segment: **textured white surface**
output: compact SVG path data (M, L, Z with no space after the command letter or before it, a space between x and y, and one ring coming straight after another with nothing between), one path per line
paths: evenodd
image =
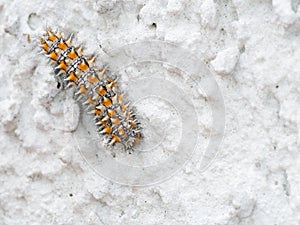
M215 58L212 62L211 60L211 64L216 72L221 75L227 75L232 73L235 68L237 62L239 57L239 49L236 45L235 47L231 47L222 51L218 53L216 59Z
M0 3L0 38L1 60L0 75L1 79L0 116L1 123L0 174L0 224L161 224L276 225L300 225L300 74L300 13L298 1L281 0L265 1L252 0L156 1L115 1L42 1L38 0L20 1L2 1ZM76 107L71 93L57 93L51 69L44 58L37 55L37 37L48 26L57 26L67 32L75 32L76 38L85 44L87 51L100 51L98 44L105 51L134 41L156 39L169 41L189 49L209 65L214 59L216 71L232 75L215 77L223 94L226 108L226 129L224 139L216 159L206 171L200 173L198 165L199 157L195 157L175 176L161 184L143 188L129 187L110 182L94 174L71 144L72 125L68 126L64 118L66 107ZM237 45L239 57L227 50ZM30 34L31 42L27 40Z

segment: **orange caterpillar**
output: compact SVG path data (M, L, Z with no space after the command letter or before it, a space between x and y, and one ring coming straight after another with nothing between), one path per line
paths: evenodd
M74 85L76 90L75 95L81 103L91 109L90 113L94 114L94 118L99 132L104 138L105 143L109 146L114 146L117 144L122 144L125 150L131 151L133 146L139 142L142 136L140 124L132 110L128 108L128 104L123 104L123 97L118 90L116 86L116 80L109 78L104 68L97 69L94 67L95 57L87 57L83 55L83 51L81 47L74 47L72 44L72 35L66 40L61 33L56 33L49 30L40 40L40 44L43 52L55 65L55 72L58 83L58 87L62 85L64 89Z

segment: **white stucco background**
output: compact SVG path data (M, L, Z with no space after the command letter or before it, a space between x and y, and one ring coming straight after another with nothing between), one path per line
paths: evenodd
M300 225L300 37L300 12L298 0L205 0L193 1L183 0L87 1L0 0L0 88L1 92L0 99L0 224L144 224L251 225ZM205 171L199 169L199 157L194 157L176 175L162 183L143 188L120 185L100 177L88 167L78 151L73 148L71 134L74 127L66 126L64 115L65 105L77 108L70 92L58 93L51 69L44 57L38 55L37 39L47 26L54 26L67 33L73 32L89 52L104 52L127 43L155 39L171 42L189 50L203 60L210 69L222 92L226 109L226 125L223 142L219 148L217 157Z

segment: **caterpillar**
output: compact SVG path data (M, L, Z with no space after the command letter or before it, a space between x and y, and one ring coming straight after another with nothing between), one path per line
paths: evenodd
M88 113L94 115L94 119L97 130L103 140L104 145L108 147L115 147L117 144L122 146L125 151L131 152L134 146L139 143L142 137L142 129L140 124L133 109L128 103L124 103L123 97L117 85L117 79L109 76L107 71L103 67L98 68L95 66L96 56L83 56L83 47L76 47L72 45L73 34L71 34L68 38L64 38L62 32L53 32L50 28L42 36L39 41L42 52L50 61L54 66L55 79L58 83L58 88L66 89L70 87L75 87L75 99L80 102Z

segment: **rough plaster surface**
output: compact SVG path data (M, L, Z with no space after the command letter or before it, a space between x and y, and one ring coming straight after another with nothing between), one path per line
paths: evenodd
M231 0L221 1L217 0L189 1L182 0L156 1L117 1L113 0L95 1L41 1L37 0L21 1L8 1L0 0L0 52L1 61L0 74L1 78L0 115L1 124L0 175L0 224L162 224L269 225L300 225L300 156L299 152L300 142L300 18L299 1L293 0ZM199 157L195 157L171 179L156 185L142 188L123 186L102 178L94 173L85 163L78 151L73 148L71 134L76 127L67 126L63 115L66 104L78 111L70 93L58 93L55 82L51 74L52 70L38 54L37 37L47 26L56 26L68 33L75 32L77 39L84 43L89 51L105 51L124 44L140 40L166 40L188 49L199 57L211 68L223 95L226 108L226 127L223 142L213 163L203 172L198 168Z

